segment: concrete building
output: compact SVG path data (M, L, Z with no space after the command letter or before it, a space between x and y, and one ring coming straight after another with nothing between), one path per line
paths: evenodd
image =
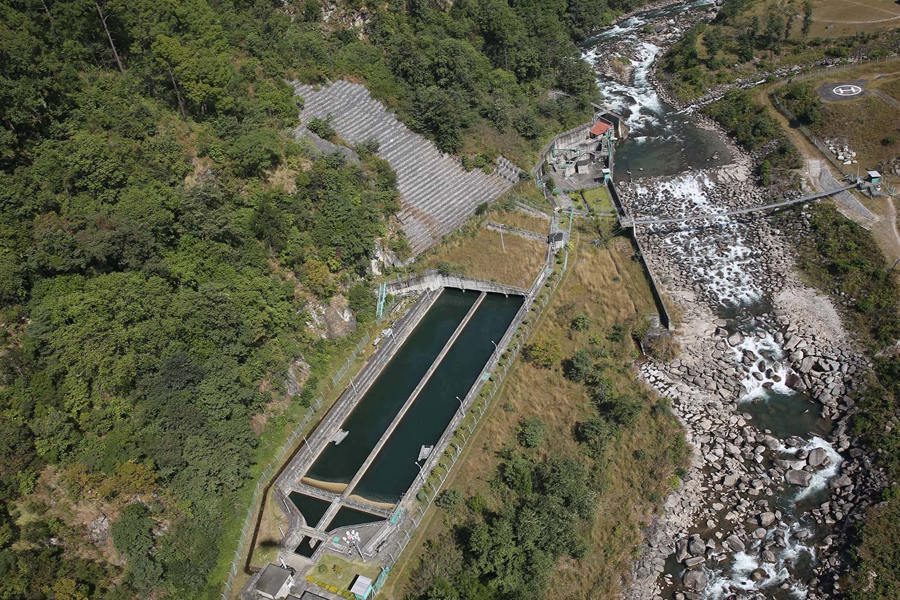
M294 580L292 572L284 568L272 564L268 564L264 569L257 580L256 585L256 591L258 596L271 600L280 600L287 597L294 582Z
M357 600L366 600L373 595L374 589L372 580L368 577L357 575L350 588L350 592L354 595Z
M596 114L592 123L565 133L555 138L545 155L547 168L544 172L553 180L556 189L583 189L595 186L609 179L613 168L613 156L615 142L627 134L623 121L618 115L609 111L601 111Z

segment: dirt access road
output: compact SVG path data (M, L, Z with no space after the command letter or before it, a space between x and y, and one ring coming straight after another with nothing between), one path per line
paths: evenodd
M823 190L842 178L842 174L838 172L816 147L810 143L802 133L793 127L771 102L770 95L773 90L787 82L783 80L760 86L754 90L754 95L777 121L803 157L804 161L804 179L812 189ZM852 203L837 203L839 210L847 217L870 230L889 264L900 258L900 234L897 227L897 212L894 199L889 197L876 199L866 198L857 193L852 193L853 197L870 211L879 216L880 220L873 222L861 211L852 210ZM887 75L897 74L894 68L900 65L900 61L892 61L887 63L861 65L840 74L847 78L864 76L870 80ZM819 73L796 78L794 80L834 79L836 73L830 72L825 74ZM879 68L889 72L878 72Z

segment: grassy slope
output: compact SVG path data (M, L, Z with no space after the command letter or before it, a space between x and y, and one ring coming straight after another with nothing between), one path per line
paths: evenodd
M652 411L621 436L602 457L606 485L598 497L598 509L587 533L592 544L583 560L561 560L549 587L558 598L579 598L592 588L602 597L611 597L621 589L622 577L632 559L632 552L640 537L640 527L667 490L675 467L670 450L674 440L681 439L678 423L666 411ZM559 368L543 370L521 360L511 371L499 395L448 481L447 488L457 489L465 496L480 494L491 502L498 502L489 485L497 464L497 452L514 442L519 420L536 415L546 424L545 445L540 452L578 456L580 451L572 436L573 423L592 414L584 388L565 379ZM532 339L553 339L559 342L565 357L584 345L587 337L608 332L613 324L654 311L652 299L639 265L631 259L631 246L625 239L615 238L606 249L582 243L572 257L575 262L547 309ZM437 540L451 529L454 517L432 507L389 581L386 597L401 598L427 540ZM592 322L591 330L569 336L571 314L588 313ZM622 388L640 388L629 369L615 374L613 385ZM636 357L636 352L625 339L626 364Z
M517 211L494 210L472 220L459 231L449 236L438 246L419 259L418 264L424 269L445 268L452 272L483 280L494 281L522 288L528 288L544 264L546 253L545 243L511 234L502 234L485 228L481 225L487 221L495 221L545 234L549 224L538 217L532 217Z
M858 411L854 419L854 429L875 453L876 460L887 473L889 484L878 504L870 509L860 532L860 543L851 551L858 559L845 587L851 598L873 600L896 598L900 591L900 562L896 542L900 537L900 496L897 483L900 472L900 430L897 426L897 397L900 378L900 359L892 348L900 332L896 278L886 273L886 266L878 247L865 230L845 219L830 206L818 205L812 208L811 236L796 236L800 266L811 283L829 293L844 310L846 324L862 341L874 358L875 368L866 390L857 397Z

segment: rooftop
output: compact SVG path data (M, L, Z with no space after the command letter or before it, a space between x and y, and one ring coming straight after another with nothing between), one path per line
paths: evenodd
M284 585L292 575L290 571L281 567L269 563L263 570L257 582L256 590L271 597L275 597L281 592Z
M368 594L372 586L372 580L368 577L359 574L354 581L350 589L351 593L364 597Z
M612 125L608 122L604 120L600 119L591 127L590 132L592 135L599 136L604 134L612 128Z

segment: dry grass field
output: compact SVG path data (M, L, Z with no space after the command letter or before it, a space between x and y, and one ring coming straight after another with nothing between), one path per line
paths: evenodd
M666 410L651 410L610 446L600 460L604 474L604 484L598 494L596 516L585 532L591 546L582 560L561 559L549 585L552 598L613 598L620 592L641 533L654 505L661 501L673 481L672 448L681 438L680 427ZM582 452L572 435L573 424L590 416L593 410L584 388L565 379L559 366L544 370L520 359L510 372L505 383L445 485L467 496L480 495L495 509L499 501L491 487L501 449L514 444L520 420L537 415L546 427L543 446L536 452L577 457ZM605 249L582 243L571 255L571 268L542 316L531 340L551 339L559 343L563 357L586 345L591 336L605 337L616 324L637 320L654 311L652 298L639 263L632 259L633 251L628 239L614 238ZM432 506L389 580L386 597L399 600L417 564L425 540L437 540L451 531L454 515ZM639 355L632 341L626 336L616 352L623 362L610 377L616 389L632 389L652 403L651 396L635 378L630 365ZM570 329L571 318L579 313L590 316L590 330L576 333Z
M528 288L544 264L547 248L546 243L524 238L516 235L500 233L475 226L471 226L451 236L428 255L423 264L427 268L438 268L445 267L454 273L478 279L493 281L522 288Z
M821 137L846 139L850 147L857 152L857 159L862 169L881 168L883 161L889 161L900 154L900 109L880 97L873 95L868 95L853 101L823 103L823 116L822 123L814 128L814 132Z
M538 233L544 235L548 233L550 221L518 210L499 210L487 213L486 220Z
M861 32L868 32L887 31L900 27L900 6L893 0L812 0L813 10L813 21L810 31L810 37L842 37Z

